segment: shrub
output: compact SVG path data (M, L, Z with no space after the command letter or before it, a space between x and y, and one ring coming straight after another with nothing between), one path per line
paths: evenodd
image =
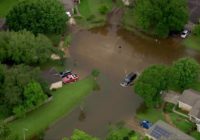
M93 69L91 74L92 74L93 77L98 77L100 73L100 71L96 69Z
M72 36L71 35L67 35L65 38L64 42L64 46L67 47L71 44L72 40Z
M105 15L108 11L108 7L104 5L102 5L99 9L99 13L103 15Z
M175 104L169 103L166 102L164 105L163 111L166 113L171 113L173 109L174 105Z

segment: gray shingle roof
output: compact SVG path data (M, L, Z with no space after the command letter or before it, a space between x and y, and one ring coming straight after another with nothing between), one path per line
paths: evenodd
M189 90L184 90L183 94L180 96L179 101L180 101L191 106L194 106L197 101L200 100L200 93L191 89L187 89Z
M146 133L157 140L195 140L195 139L179 130L160 120L158 121L148 130L147 131Z
M42 76L44 80L45 78L45 81L49 84L51 84L57 82L62 81L62 80L59 75L57 71L53 68L50 69L42 72Z
M199 119L200 119L200 100L198 100L194 105L192 108L192 109L189 114Z

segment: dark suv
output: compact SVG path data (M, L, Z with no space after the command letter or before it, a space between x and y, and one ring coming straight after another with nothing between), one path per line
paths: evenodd
M129 72L129 74L125 76L124 80L120 83L121 86L126 87L130 85L137 77L138 74L136 73L131 72L130 74Z

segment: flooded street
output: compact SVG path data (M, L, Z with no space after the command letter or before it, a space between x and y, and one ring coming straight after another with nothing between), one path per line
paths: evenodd
M45 140L61 140L62 137L71 135L74 129L80 129L85 131L92 135L102 138L104 138L108 129L108 125L111 124L122 121L134 116L137 108L142 101L133 91L132 87L122 88L119 83L122 80L126 73L132 72L142 72L147 67L153 64L169 64L181 57L190 56L200 61L200 54L192 50L187 49L180 45L180 39L171 39L157 40L149 38L145 39L137 36L127 31L120 29L120 27L111 25L107 25L107 26L90 30L83 30L79 31L74 34L74 39L70 48L70 52L71 58L69 62L71 65L71 69L83 75L86 75L90 73L92 69L97 68L101 73L98 81L100 86L100 90L96 91L86 98L86 99L80 106L76 108L67 116L61 119L49 128L45 134Z

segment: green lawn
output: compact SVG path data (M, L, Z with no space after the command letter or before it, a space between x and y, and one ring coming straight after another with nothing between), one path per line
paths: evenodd
M195 124L191 122L188 120L187 119L187 118L181 116L174 113L171 113L169 114L173 123L177 128L186 133L192 132L191 131Z
M53 93L53 100L49 103L30 113L24 118L19 119L14 121L9 124L9 128L10 127L12 132L10 138L9 136L9 140L14 140L14 137L18 136L20 140L24 139L23 138L23 128L29 129L26 133L27 138L29 138L33 136L38 134L43 131L51 124L57 120L62 116L69 113L76 106L90 93L92 92L94 84L95 83L92 77L88 77L88 78L82 80L76 83L72 84L66 85L62 88L54 92Z
M144 113L139 113L135 116L140 120L149 120L149 121L154 123L159 120L164 120L164 115L163 117L162 111L161 111L157 109L149 109Z
M187 47L192 48L196 50L200 51L200 44L199 46L200 42L200 38L193 35L190 36L183 41L183 45L185 45Z
M200 133L196 131L195 131L191 133L191 137L192 135L196 140L200 140Z
M5 17L8 12L12 7L14 5L19 1L17 0L0 0L0 17Z
M83 0L85 1L81 1L81 2L78 6L79 12L80 10L81 17L76 17L76 20L78 23L80 25L87 28L91 28L103 25L106 23L106 15L107 13L111 11L114 6L119 6L120 4L119 0L117 0L117 3L115 4L113 4L112 0ZM108 8L107 9L106 14L102 14L100 13L99 9L103 7L103 6Z
M135 24L134 19L133 10L130 8L126 8L125 11L122 21L123 27L127 29L128 30L133 30L135 28Z

